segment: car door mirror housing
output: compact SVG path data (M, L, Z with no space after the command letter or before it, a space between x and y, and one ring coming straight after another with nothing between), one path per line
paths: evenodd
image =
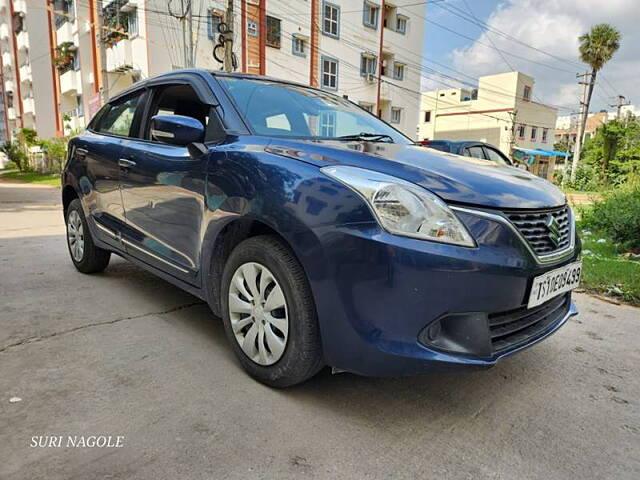
M157 115L151 118L151 139L172 145L185 146L195 142L202 142L204 139L205 129L202 123L197 119L190 117L178 115Z

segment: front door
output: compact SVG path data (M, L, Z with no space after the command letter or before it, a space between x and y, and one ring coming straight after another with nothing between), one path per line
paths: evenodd
M123 142L122 161L127 164L121 168L120 175L123 201L128 228L122 238L128 253L158 268L192 284L197 284L200 267L200 253L204 208L205 171L208 155L203 155L195 159L191 157L186 147L166 144L151 139L149 124L153 115L183 115L198 119L206 127L209 116L209 106L199 101L193 89L187 85L171 85L153 88L145 123L141 127L140 139L128 139Z
M73 155L83 157L85 162L79 162L86 166L86 171L78 176L79 187L83 193L89 216L97 226L96 234L105 243L121 248L119 237L126 224L119 181L119 163L124 141L136 128L133 121L140 116L140 108L144 103L145 91L140 91L106 105L100 114L94 127L95 132L89 131L77 145Z

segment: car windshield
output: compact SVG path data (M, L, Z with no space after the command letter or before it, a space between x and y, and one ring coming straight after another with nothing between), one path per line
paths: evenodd
M362 140L408 144L412 143L408 138L373 115L351 102L338 96L312 88L266 80L218 76L219 80L231 96L254 133L259 135L315 139Z

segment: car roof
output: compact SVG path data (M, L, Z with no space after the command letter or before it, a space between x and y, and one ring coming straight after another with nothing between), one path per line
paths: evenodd
M307 85L297 82L262 75L258 75L247 73L240 73L201 69L181 69L158 74L143 80L137 82L124 90L109 98L108 103L126 96L133 92L146 87L161 84L168 80L183 80L196 77L204 78L208 76L234 78L247 78L247 79L268 81L299 86L309 88L314 88Z

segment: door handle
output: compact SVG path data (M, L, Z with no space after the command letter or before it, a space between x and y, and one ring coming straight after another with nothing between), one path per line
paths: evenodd
M120 158L118 161L118 165L123 168L128 168L136 166L136 162L132 160Z
M75 152L78 157L82 158L86 156L88 154L88 150L83 148L76 148Z

